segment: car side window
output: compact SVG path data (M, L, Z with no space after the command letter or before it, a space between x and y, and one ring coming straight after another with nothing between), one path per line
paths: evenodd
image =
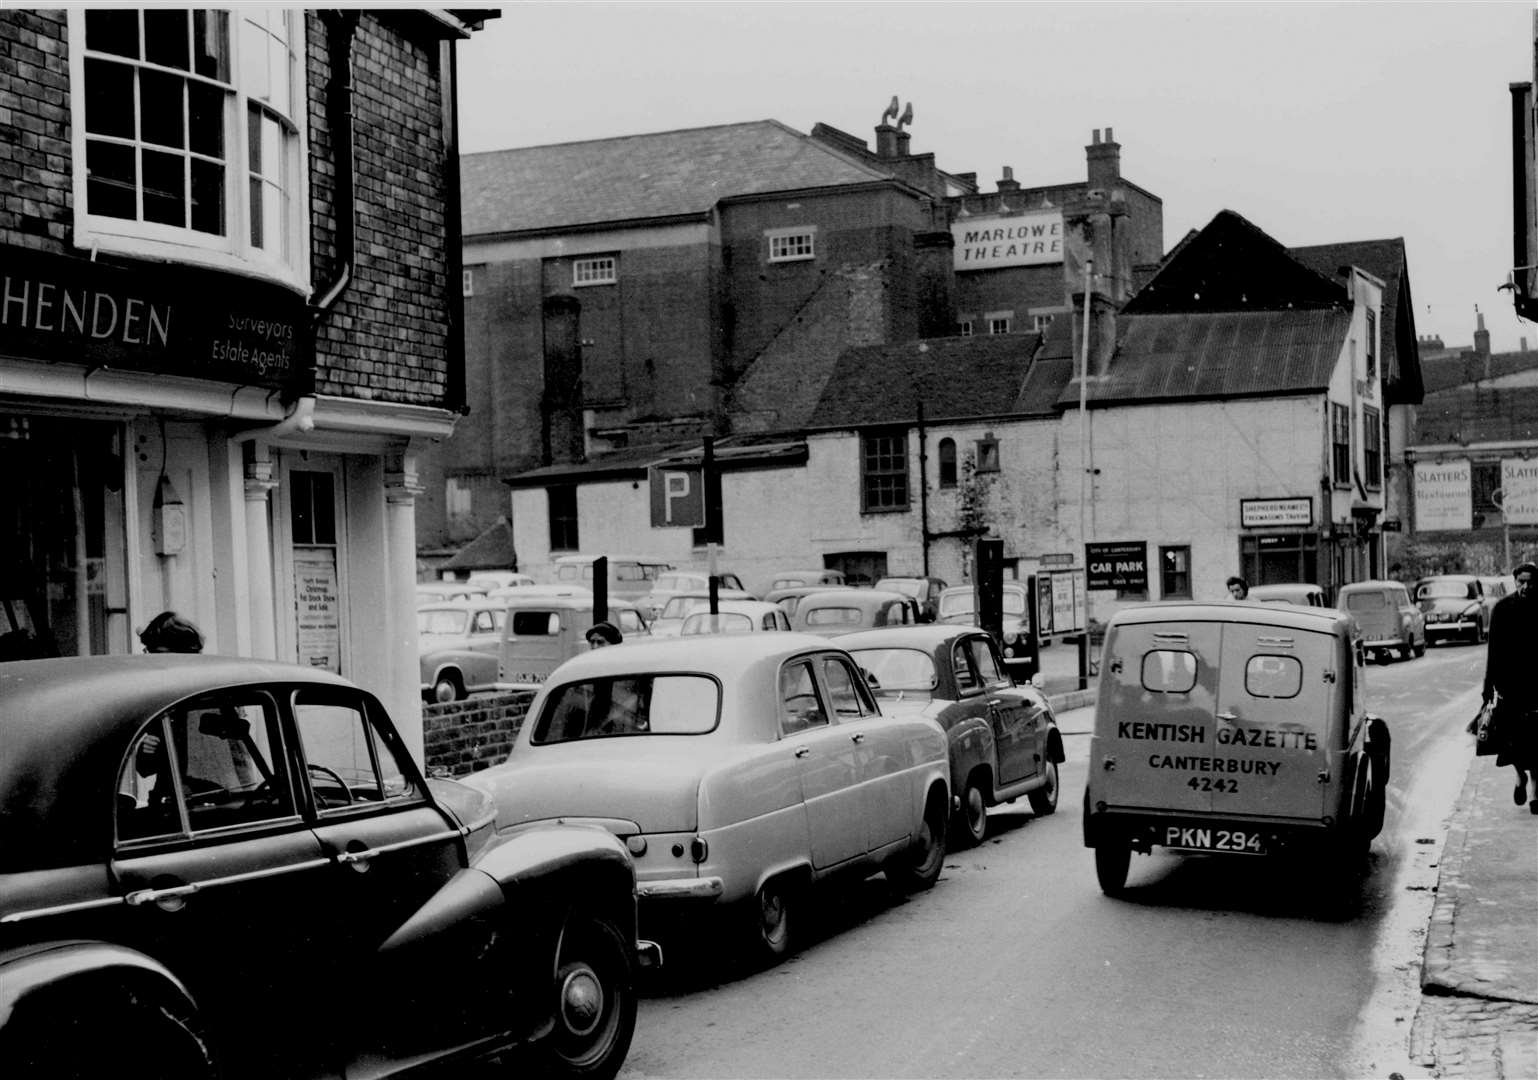
M788 664L782 668L779 676L781 729L784 734L792 734L814 727L825 726L830 721L818 695L810 661L803 660Z
M967 643L971 658L983 686L991 686L1010 681L1000 667L991 639L983 638L972 638Z
M412 800L419 794L393 747L371 723L363 701L350 695L303 690L295 695L294 712L309 785L321 814L350 810L361 804L376 804Z
M840 718L857 718L871 714L856 684L863 682L863 678L840 657L824 657L821 662L822 676L835 712Z
M120 840L207 832L295 816L295 802L281 742L275 703L264 695L241 695L202 698L176 707L140 732L121 766L116 790L117 834Z
M973 693L980 689L980 684L970 662L964 643L958 641L952 648L951 663L958 692L963 695Z
M497 628L493 612L487 611L479 611L475 615L471 632L478 634L486 634L495 632Z

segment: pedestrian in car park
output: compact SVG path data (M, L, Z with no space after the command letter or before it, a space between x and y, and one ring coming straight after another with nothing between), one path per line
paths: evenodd
M204 645L203 635L193 623L172 610L166 610L152 618L140 635L140 640L147 653L200 653Z
M585 636L590 649L595 649L607 646L620 644L623 639L622 632L612 623L605 620L595 624L587 631Z
M1231 598L1237 600L1243 600L1247 598L1249 590L1246 580L1242 576L1235 575L1229 577L1225 583Z
M1514 570L1515 591L1497 602L1490 617L1487 663L1482 696L1484 703L1497 702L1494 719L1497 766L1513 765L1518 775L1512 798L1519 807L1526 801L1532 814L1538 815L1538 675L1530 670L1538 642L1538 596L1534 592L1533 579L1538 573L1538 566L1526 561Z

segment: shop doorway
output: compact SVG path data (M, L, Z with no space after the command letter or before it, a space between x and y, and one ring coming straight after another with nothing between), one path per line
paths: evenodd
M344 675L348 673L345 562L344 472L340 457L300 452L282 457L279 518L275 523L275 560L279 581L279 612L290 602L292 618L278 620L279 653L300 664L322 668Z

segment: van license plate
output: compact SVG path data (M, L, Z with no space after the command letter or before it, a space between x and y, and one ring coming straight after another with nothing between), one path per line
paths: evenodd
M1163 845L1170 848L1217 851L1251 854L1265 854L1265 849L1261 835L1255 831L1204 827L1167 826L1164 831Z

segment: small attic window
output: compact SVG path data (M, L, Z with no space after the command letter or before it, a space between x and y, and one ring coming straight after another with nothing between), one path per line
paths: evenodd
M604 257L584 258L575 260L573 266L573 287L579 287L612 284L617 283L617 260L613 255Z
M766 233L769 244L768 258L770 263L810 260L815 258L815 227L806 226L787 229L772 230Z

